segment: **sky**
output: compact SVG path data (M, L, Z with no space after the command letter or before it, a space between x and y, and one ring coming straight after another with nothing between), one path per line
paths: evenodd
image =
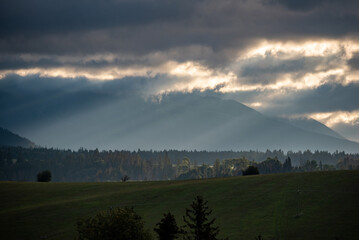
M234 99L267 115L295 118L313 118L327 125L351 140L359 141L359 0L196 0L75 0L1 0L0 5L0 81L15 75L24 79L43 78L48 81L66 79L85 79L96 82L126 79L126 84L120 85L118 91L123 92L127 89L139 88L144 98L175 92L190 92L197 91L214 93L221 97Z

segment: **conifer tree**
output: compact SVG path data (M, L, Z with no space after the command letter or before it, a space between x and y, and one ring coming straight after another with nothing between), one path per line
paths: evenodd
M187 239L192 240L218 240L217 236L219 232L219 226L214 226L215 218L210 220L209 217L213 211L208 208L208 201L204 201L203 197L197 196L190 206L192 208L188 209L186 207L186 216L183 217L186 226L189 230L186 235Z
M178 238L181 231L179 227L177 225L174 215L169 212L163 215L165 216L160 220L160 222L156 224L158 227L159 228L154 228L154 231L157 233L158 237L159 240L173 240Z
M283 165L283 171L286 172L290 172L292 170L292 166L291 159L289 156L285 161Z

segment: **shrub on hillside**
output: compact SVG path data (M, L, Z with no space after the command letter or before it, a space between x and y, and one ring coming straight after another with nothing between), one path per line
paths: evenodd
M255 175L259 174L259 171L257 167L255 166L249 166L246 170L242 171L243 176L250 175Z
M121 181L124 182L126 182L130 179L129 176L125 175L122 177L121 176Z
M52 177L52 175L50 171L48 170L44 170L46 171L39 172L37 175L37 181L40 182L50 182Z
M158 237L159 240L171 240L178 239L180 234L183 233L181 229L178 226L175 219L174 215L169 212L163 215L165 216L160 220L160 222L156 224L158 226L153 230L157 233Z
M144 229L144 223L140 216L131 208L115 208L108 211L104 211L97 213L95 217L89 217L85 219L77 221L78 240L145 240L151 240L152 237L149 231Z

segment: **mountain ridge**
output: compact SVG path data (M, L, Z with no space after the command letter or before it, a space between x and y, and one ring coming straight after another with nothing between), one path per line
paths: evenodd
M35 144L26 138L20 136L8 130L1 127L0 128L0 146L14 146L27 147L25 148L31 147L35 147Z
M161 96L160 101L145 100L138 92L126 92L118 90L119 86L112 82L99 85L90 84L83 87L76 86L69 91L69 86L65 84L64 88L51 86L38 89L23 89L19 92L18 88L12 89L3 87L2 91L7 92L7 97L0 100L0 106L3 110L0 114L0 125L10 129L15 129L20 134L30 138L44 147L50 147L74 149L84 148L115 149L148 149L161 150L165 149L208 150L258 150L277 149L298 151L315 150L359 152L359 143L324 134L325 130L336 135L323 126L316 132L307 127L300 127L265 115L237 101L199 93L173 93Z
M278 117L277 120L286 122L294 126L308 131L315 132L334 137L341 139L342 139L349 140L334 130L330 128L324 124L314 119L310 118L296 118L282 117Z

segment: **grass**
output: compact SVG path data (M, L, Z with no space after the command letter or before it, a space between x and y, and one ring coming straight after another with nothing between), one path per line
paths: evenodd
M335 171L329 172L298 173L266 175L200 180L148 182L106 183L48 183L0 182L0 239L73 239L76 234L75 222L82 217L92 215L97 211L115 207L133 206L138 213L144 218L147 228L152 229L166 211L170 210L177 218L178 223L183 224L182 217L189 205L196 195L202 195L209 203L220 227L222 237L228 236L231 240L238 239L253 239L260 234L265 240L274 239L347 239L353 239L359 236L359 171Z

